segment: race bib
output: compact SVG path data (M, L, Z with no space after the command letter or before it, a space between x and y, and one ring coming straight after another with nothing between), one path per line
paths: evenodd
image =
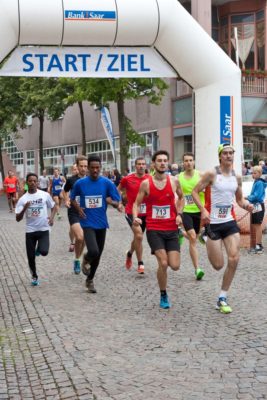
M167 206L152 206L152 218L155 219L169 219L170 217L170 207L169 205Z
M190 205L195 204L193 198L193 196L191 195L186 195L184 196L185 198L185 203L186 205Z
M146 205L147 204L144 203L140 204L140 214L146 214Z
M27 217L29 218L42 217L44 214L44 208L39 206L37 207L32 207L32 206L27 208Z
M10 189L11 187L12 189L15 188L15 184L10 184L8 185Z
M252 213L255 213L263 211L262 210L262 205L260 203L256 203L255 205L254 203L254 207Z
M58 191L62 189L61 185L55 185L55 190Z
M231 213L231 206L216 206L215 213L216 218L221 219L225 219L230 217Z
M85 196L85 207L88 208L101 208L102 206L102 195L98 195L100 196Z

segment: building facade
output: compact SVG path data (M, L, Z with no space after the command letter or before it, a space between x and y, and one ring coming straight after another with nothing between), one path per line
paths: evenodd
M236 0L232 1L218 0L182 0L180 1L187 10L202 26L206 31L242 70L242 108L244 155L244 161L251 161L260 158L267 159L267 53L266 49L267 37L267 0ZM126 102L125 109L127 116L131 119L134 129L144 137L146 145L142 148L137 145L132 145L129 150L129 169L133 168L134 159L142 154L150 164L151 154L159 148L164 148L170 152L171 160L178 162L182 160L182 154L186 151L194 151L194 94L191 87L182 80L173 79L168 81L169 88L160 106L156 106L149 104L145 96L139 99ZM54 167L58 166L63 173L69 173L71 165L75 160L76 155L81 153L81 129L78 104L68 109L63 117L53 122L46 119L44 130L44 163L50 175ZM117 111L115 103L110 105L111 118L115 135L115 159L114 159L100 119L100 111L84 102L86 132L87 154L96 153L100 155L104 169L110 170L116 166L120 169L120 164ZM28 128L21 132L19 139L12 136L5 143L4 150L16 169L18 174L23 178L30 170L39 173L38 138L39 121L29 117L27 122Z

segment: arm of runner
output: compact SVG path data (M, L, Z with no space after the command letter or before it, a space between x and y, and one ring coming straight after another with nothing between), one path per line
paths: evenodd
M205 188L213 182L215 176L215 172L213 171L209 171L205 173L204 173L197 184L192 191L192 196L195 203L201 212L201 221L202 219L204 225L209 223L210 222L210 218L209 213L201 202L200 195L199 197L199 192L204 191Z
M19 222L23 219L25 211L26 211L30 204L30 201L29 201L25 203L22 209L19 213L16 213L16 221ZM16 207L21 208L19 204L18 205L18 206Z
M175 203L177 214L176 220L176 224L179 225L182 223L182 213L184 206L184 198L183 194L179 180L177 176L172 177L172 179L175 185L175 192L177 195L177 199Z
M134 225L138 225L142 224L142 221L138 216L140 206L144 198L144 197L148 195L148 192L149 184L147 179L145 179L141 184L135 202L134 202L132 210L133 222Z
M127 202L126 190L125 187L122 186L123 180L122 178L122 181L120 183L117 188L119 192L121 195L122 200L122 204L125 206Z
M124 207L122 203L121 198L120 192L119 192L117 187L113 184L110 184L109 189L109 195L107 199L111 198L111 201L109 201L109 204L113 206L112 207L117 209L120 213L121 212L124 210Z
M48 218L48 223L51 227L52 226L54 222L54 218L57 211L56 207L55 206L51 208L51 213L49 217Z
M79 181L77 181L74 185L71 191L70 199L71 201L71 205L75 208L79 215L81 219L86 219L86 213L84 212L84 208L80 207L80 206L76 200L76 196L80 196Z
M253 204L252 204L247 200L244 198L242 190L242 180L241 176L237 176L237 179L238 187L235 194L237 203L239 206L247 211L252 212L254 208Z

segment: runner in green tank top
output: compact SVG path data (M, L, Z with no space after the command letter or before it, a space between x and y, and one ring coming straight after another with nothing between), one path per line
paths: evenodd
M199 260L197 248L197 240L200 230L201 214L199 209L195 203L192 196L192 191L197 184L200 179L200 175L199 171L195 170L194 153L185 153L183 156L183 160L184 172L179 173L179 179L182 190L184 195L185 203L183 210L182 218L185 231L186 231L185 237L189 240L189 250L192 261L195 271L195 276L197 280L201 280L204 275L204 271L199 266ZM200 198L203 205L205 201L203 192L200 193Z

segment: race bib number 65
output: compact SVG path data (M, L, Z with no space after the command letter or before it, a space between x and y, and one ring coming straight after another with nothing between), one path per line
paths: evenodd
M29 218L36 217L41 217L43 214L43 209L44 211L43 207L29 207L27 210L27 215Z
M169 219L170 217L170 207L169 205L167 206L152 206L152 218L155 219Z
M100 195L98 196L85 196L85 207L88 208L101 208L102 206L102 196Z

